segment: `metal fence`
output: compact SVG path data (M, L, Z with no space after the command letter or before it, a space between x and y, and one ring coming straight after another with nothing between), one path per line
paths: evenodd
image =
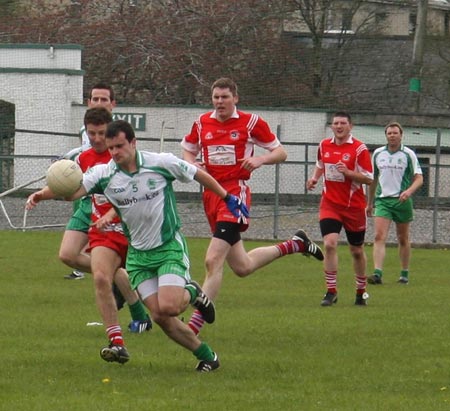
M307 192L305 184L314 167L318 144L286 142L284 146L288 152L288 160L284 163L272 166L265 166L255 171L250 182L253 194L252 219L251 227L245 237L257 239L268 239L288 238L300 226L309 231L315 239L320 239L317 217L321 186L318 186L315 192ZM450 203L449 199L450 181L450 153L439 144L432 148L408 146L416 150L424 173L424 187L415 195L416 219L412 226L412 242L418 244L445 244L449 243L447 234L450 230ZM0 154L0 168L2 172L0 192L4 192L18 185L34 179L45 172L52 160L56 158L57 147L46 155L15 155L2 150ZM183 184L175 183L185 234L193 236L209 236L209 230L202 209L200 196L201 190L197 183ZM0 222L0 229L22 229L24 218L23 208L24 198L30 191L39 188L43 183L36 182L25 189L16 191L2 198ZM38 208L27 216L27 225L36 226L56 224L64 225L70 216L71 206L63 202L56 201ZM138 144L140 149L159 151L161 142L156 139L147 139L139 138ZM164 150L180 155L179 140L171 139L164 141ZM373 230L370 222L366 239L370 242L373 234ZM388 241L396 242L395 233L392 232ZM368 146L372 151L376 146ZM30 136L39 137L30 132ZM7 146L10 151L12 145Z

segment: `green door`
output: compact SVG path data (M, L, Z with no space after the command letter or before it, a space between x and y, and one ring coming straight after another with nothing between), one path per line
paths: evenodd
M0 192L2 192L13 187L14 179L14 160L13 162L14 148L15 122L15 105L2 100L0 100L0 169L1 173L0 186Z

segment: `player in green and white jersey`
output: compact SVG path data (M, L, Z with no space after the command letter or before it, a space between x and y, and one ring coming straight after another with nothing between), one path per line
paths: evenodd
M385 244L392 220L395 224L396 228L401 268L400 277L398 281L401 284L409 284L409 267L411 251L410 240L410 224L413 220L413 206L412 195L423 185L423 179L421 167L414 151L402 144L403 130L399 123L394 122L389 124L384 128L387 141L386 145L375 150L372 157L374 172L374 181L369 188L368 204L367 213L374 216L375 235L373 252L374 268L374 274L367 279L370 284L382 284L383 266L386 250Z
M122 120L118 120L109 124L106 135L106 142L112 157L111 162L92 167L84 176L82 187L68 199L74 200L88 194L104 194L121 218L123 228L129 243L126 267L133 288L137 289L142 300L150 311L153 319L171 339L193 353L199 361L195 370L202 372L209 372L219 367L218 355L205 343L200 341L190 327L177 317L191 304L199 310L206 322L211 323L215 321L215 311L214 304L203 292L198 284L191 280L189 269L190 265L186 242L180 231L181 222L177 211L172 182L176 180L187 183L195 180L215 193L225 201L230 212L237 217L241 215L248 217L248 209L236 196L231 195L209 174L193 165L169 153L158 154L136 150L135 134L130 124ZM27 206L31 208L39 201L55 197L46 187L28 198ZM102 357L120 362L121 348L112 344L101 351ZM109 219L101 218L96 223L97 229L102 229L110 224Z

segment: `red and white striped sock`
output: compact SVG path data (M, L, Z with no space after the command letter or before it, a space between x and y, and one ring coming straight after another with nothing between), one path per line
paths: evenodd
M328 291L328 292L335 293L337 292L337 271L324 271L325 275L326 286Z
M290 240L285 241L276 245L280 253L280 256L282 256L299 252L303 252L307 250L302 240L294 240L290 239Z
M106 328L106 332L109 339L111 343L115 345L119 345L123 346L124 344L122 332L120 325L113 325Z
M188 325L193 331L197 336L204 324L204 320L200 311L196 310L195 310L192 315L189 321Z
M356 290L357 294L364 294L365 290L366 292L367 282L367 276L363 275L356 274L355 276L356 282Z

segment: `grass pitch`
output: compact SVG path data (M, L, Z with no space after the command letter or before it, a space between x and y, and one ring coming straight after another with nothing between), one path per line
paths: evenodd
M347 247L340 247L339 300L334 307L320 307L320 301L325 290L321 263L298 255L283 258L245 279L239 279L228 271L217 304L217 323L205 327L201 335L219 354L222 365L215 373L199 374L194 371L196 360L191 354L168 339L157 326L149 333L136 335L125 332L125 340L131 355L131 361L124 365L106 363L99 358L99 349L107 343L103 327L85 325L100 320L95 306L92 279L69 281L62 279L69 270L57 260L61 232L18 232L0 231L0 295L1 319L0 346L2 358L0 370L0 410L65 410L69 411L100 410L250 410L450 410L449 305L450 255L447 250L413 249L410 284L406 286L396 284L399 269L396 249L388 249L383 286L369 286L370 301L367 307L354 307L354 281ZM208 239L189 239L193 277L200 282L203 278L203 261ZM125 329L130 316L126 308L120 312L122 325ZM252 248L262 243L248 242L247 247ZM370 268L372 250L367 246Z

